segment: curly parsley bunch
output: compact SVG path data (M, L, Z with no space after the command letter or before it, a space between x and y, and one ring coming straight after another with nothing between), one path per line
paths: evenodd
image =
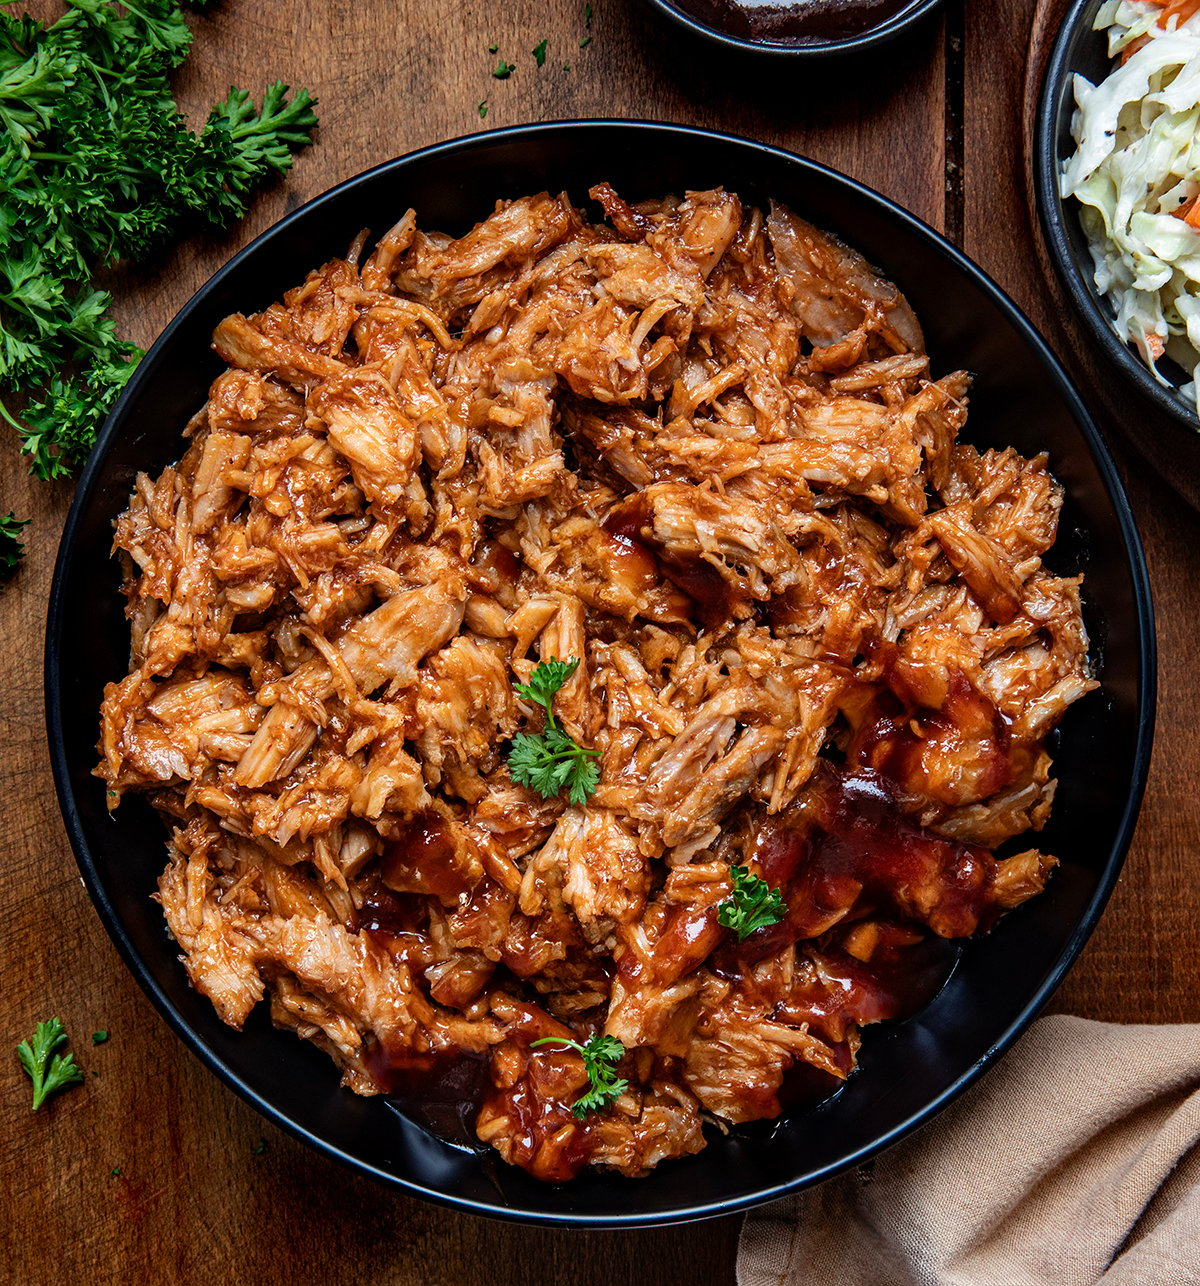
M170 92L170 74L186 57L192 38L176 0L67 0L67 12L50 26L0 13L0 391L27 399L18 416L0 400L0 414L17 430L34 474L46 479L69 475L85 460L103 420L127 381L142 351L117 337L109 312L111 297L89 285L96 269L119 261L142 259L183 231L223 228L245 213L253 190L271 175L285 173L317 123L308 92L275 82L257 108L246 92L235 88L212 109L200 133L190 131Z

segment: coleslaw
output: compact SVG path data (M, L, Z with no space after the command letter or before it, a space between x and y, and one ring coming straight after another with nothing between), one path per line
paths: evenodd
M1061 164L1060 193L1081 202L1080 218L1093 257L1095 287L1112 304L1116 332L1135 347L1161 385L1174 385L1157 367L1164 354L1193 376L1179 391L1193 400L1200 416L1200 181L1200 0L1173 0L1165 5L1147 0L1109 0L1099 9L1093 29L1108 32L1109 55L1119 60L1110 75L1096 85L1076 74L1073 86L1077 108L1071 126L1077 150Z

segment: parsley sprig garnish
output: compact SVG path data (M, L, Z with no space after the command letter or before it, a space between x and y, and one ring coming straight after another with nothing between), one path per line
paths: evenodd
M192 36L176 0L145 0L121 5L105 0L69 0L66 13L51 25L0 13L0 392L28 399L18 415L0 401L0 416L16 428L35 475L48 479L71 474L88 454L99 426L128 380L142 351L117 337L110 313L111 296L89 284L98 270L117 261L146 259L183 231L223 228L246 212L253 188L290 168L292 153L307 142L316 120L308 94L277 82L268 88L260 108L239 88L213 107L199 134L189 129L174 100L169 76L186 58Z
M83 1073L75 1063L73 1054L62 1055L54 1052L67 1041L67 1034L61 1021L57 1017L38 1023L32 1041L23 1041L17 1047L17 1054L22 1067L29 1076L33 1085L32 1109L37 1110L48 1097L83 1081Z
M509 770L514 781L534 789L545 798L551 798L567 787L569 802L581 806L597 790L600 774L599 766L595 761L601 752L581 747L563 730L553 711L553 697L574 674L580 662L576 657L565 661L555 659L541 662L533 669L528 683L513 685L519 696L541 705L545 713L545 725L542 734L521 733L514 737L507 759Z
M765 880L750 873L748 867L731 863L730 870L733 880L733 896L722 902L718 909L718 923L735 931L740 942L758 929L776 924L785 917L787 910L780 889L771 889Z
M22 529L27 526L30 520L20 520L10 511L7 516L0 517L0 583L13 575L24 555L24 546L21 536Z
M584 1044L566 1038L550 1037L531 1042L531 1048L553 1044L574 1050L581 1056L589 1081L589 1088L572 1105L572 1114L581 1120L591 1112L599 1110L616 1100L628 1088L628 1080L616 1077L616 1067L625 1052L622 1042L613 1036L593 1036Z

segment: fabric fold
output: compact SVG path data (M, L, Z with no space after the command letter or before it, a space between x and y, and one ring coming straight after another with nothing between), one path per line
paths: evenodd
M828 1183L747 1216L739 1247L738 1286L1060 1286L1198 1286L1200 1276L1200 1025L1120 1026L1061 1015L1040 1019L988 1077L926 1127L873 1161Z

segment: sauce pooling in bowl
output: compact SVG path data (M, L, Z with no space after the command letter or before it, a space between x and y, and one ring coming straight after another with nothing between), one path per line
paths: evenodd
M795 0L791 3L779 3L775 0L671 0L675 8L721 34L752 41L801 45L822 41L845 39L867 33L892 18L916 7L916 0Z

